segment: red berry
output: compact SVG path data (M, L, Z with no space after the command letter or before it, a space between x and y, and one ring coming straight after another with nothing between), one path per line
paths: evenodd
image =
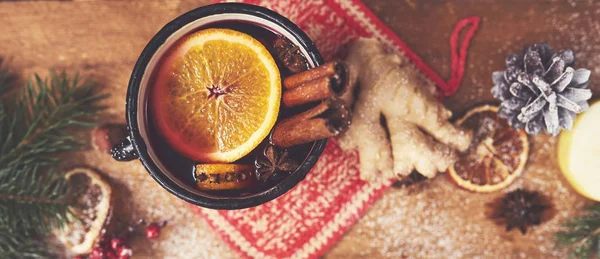
M114 252L118 251L119 247L125 245L126 241L125 237L114 237L116 238L112 238L110 242L110 246Z
M129 259L132 255L133 254L132 249L124 246L121 246L118 250L117 254L119 259Z
M106 259L119 259L119 258L115 252L113 251L108 251L106 254Z
M94 248L93 249L89 255L89 259L104 259L106 254L104 248L99 246Z
M145 233L147 238L149 239L153 239L157 238L160 234L160 228L156 223L152 223L146 227Z

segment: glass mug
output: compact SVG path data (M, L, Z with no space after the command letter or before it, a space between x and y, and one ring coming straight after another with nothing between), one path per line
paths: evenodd
M126 116L128 128L128 136L113 148L113 157L120 161L139 159L147 171L161 186L174 195L190 203L207 208L218 209L241 209L256 206L277 198L292 188L302 180L316 163L324 149L327 140L321 140L311 143L307 154L303 161L297 169L279 183L257 192L234 195L205 192L197 188L191 181L192 174L183 176L169 164L178 163L186 166L184 162L173 159L162 157L157 147L160 140L154 136L151 118L148 108L149 104L149 94L154 70L167 50L178 40L184 36L203 28L207 28L216 23L242 24L250 24L264 28L287 39L292 43L297 46L307 61L309 69L324 64L322 58L314 44L306 34L293 23L286 18L273 11L259 6L237 3L222 3L201 7L183 14L167 24L154 36L143 50L134 67L129 83L126 98ZM190 164L192 172L194 165Z

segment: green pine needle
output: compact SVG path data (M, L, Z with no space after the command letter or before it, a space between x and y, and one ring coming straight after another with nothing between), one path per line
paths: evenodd
M5 94L12 90L14 86L15 76L11 73L10 72L7 67L2 64L4 64L4 60L1 56L0 59L0 98Z
M54 164L57 160L55 152L71 151L78 149L82 143L72 130L78 128L94 126L93 119L89 115L103 108L96 105L98 100L107 97L103 95L94 95L91 88L92 84L80 84L77 74L70 80L64 71L58 74L52 70L50 80L44 80L35 74L35 80L30 80L27 85L9 108L3 107L6 112L0 113L0 136L7 136L0 140L0 164L5 168L11 168L20 164L26 164L33 161L44 164Z
M70 77L64 71L59 73L51 71L48 79L43 79L37 75L18 91L11 91L15 81L8 69L2 67L2 61L0 57L0 258L48 258L47 248L40 240L56 228L66 223L70 213L68 196L68 186L64 178L64 172L59 170L60 164L59 155L63 152L79 150L84 142L75 130L95 126L95 114L103 108L97 102L107 96L93 93L91 83L81 82L77 75Z
M49 233L54 226L59 226L65 223L70 212L68 207L67 194L67 185L65 179L59 174L49 171L44 172L38 167L23 166L22 168L16 169L14 173L0 175L0 225L7 231L25 236L35 236L40 233Z
M585 215L578 218L571 219L563 224L564 230L556 233L554 238L559 246L568 248L570 251L570 258L576 258L580 259L589 258L600 258L600 204L596 204L588 209L587 208Z
M33 240L27 237L16 235L9 234L6 230L0 228L0 258L23 259L52 258L56 258L53 254L49 252L48 246L38 240Z

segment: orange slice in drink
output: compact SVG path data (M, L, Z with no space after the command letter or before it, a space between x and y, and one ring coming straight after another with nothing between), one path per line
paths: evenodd
M468 149L460 154L457 162L448 169L449 175L460 187L476 192L493 192L506 187L516 180L522 173L529 156L529 144L527 134L522 130L513 130L504 119L497 116L498 106L485 105L472 109L462 118L457 121L457 125L474 131L473 141Z
M221 190L236 190L247 189L258 185L258 181L254 175L254 165L224 164L200 164L196 166L196 178L197 186L202 190L218 191Z
M279 70L274 60L266 48L257 40L246 34L228 29L205 29L187 36L176 43L167 53L158 68L152 91L152 99L150 104L154 114L153 119L160 133L173 148L189 158L203 162L231 162L237 160L250 152L269 134L278 116L281 94L281 82Z

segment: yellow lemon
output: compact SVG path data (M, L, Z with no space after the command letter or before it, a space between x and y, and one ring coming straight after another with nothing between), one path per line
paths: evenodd
M558 144L558 159L559 165L566 179L574 188L578 192L584 196L593 200L600 201L600 102L596 102L591 106L589 110L579 115L576 119L572 131L564 131L560 134Z

